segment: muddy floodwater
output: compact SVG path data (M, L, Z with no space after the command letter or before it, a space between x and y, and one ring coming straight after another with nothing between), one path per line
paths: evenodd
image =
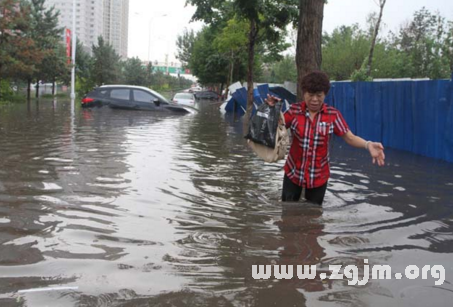
M182 116L166 115L149 112L102 109L84 110L64 100L0 106L0 306L453 306L453 164L386 148L386 167L374 166L364 150L348 148L341 139L335 140L331 148L331 176L323 210L305 203L280 203L283 163L268 164L261 162L244 144L241 119L222 115L215 103L200 101L197 113ZM293 265L295 275L290 279L253 279L252 265ZM355 266L359 280L370 279L362 285L348 285L352 278L331 279L330 265ZM390 279L371 279L371 268L377 265L391 266ZM317 270L315 279L297 278L297 265L315 265Z

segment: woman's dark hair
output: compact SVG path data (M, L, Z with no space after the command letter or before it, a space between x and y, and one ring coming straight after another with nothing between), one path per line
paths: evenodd
M302 87L302 91L305 92L313 93L322 92L327 95L330 89L330 83L329 78L327 74L321 71L312 71L314 72L307 73L302 79L301 85Z

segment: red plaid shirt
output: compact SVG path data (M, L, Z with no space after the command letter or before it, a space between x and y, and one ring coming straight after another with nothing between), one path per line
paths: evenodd
M329 142L333 133L339 136L344 135L349 130L348 126L340 112L336 109L323 103L320 112L317 113L312 121L305 102L291 104L291 108L284 113L286 127L291 129L293 138L289 154L284 169L286 175L297 185L307 188L315 188L324 185L328 180L330 176L329 161Z

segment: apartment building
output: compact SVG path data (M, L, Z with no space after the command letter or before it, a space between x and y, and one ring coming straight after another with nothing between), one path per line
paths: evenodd
M92 45L97 43L97 38L102 35L106 41L110 43L122 58L127 58L128 28L129 0L75 0L76 6L76 32L77 38L81 41L85 48L85 50L91 54ZM54 6L60 13L59 26L66 28L72 29L73 0L46 0L45 4L48 8Z
M104 0L104 27L103 34L104 38L108 41L122 58L127 58L128 36L128 26L129 4L129 0Z

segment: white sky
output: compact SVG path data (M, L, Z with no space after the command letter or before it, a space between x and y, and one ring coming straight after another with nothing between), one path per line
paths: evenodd
M175 43L177 35L183 32L184 28L197 30L201 29L202 23L189 23L192 15L195 11L195 7L185 7L185 0L130 0L129 15L129 40L128 53L129 57L137 56L141 59L164 62L167 53L169 62L175 61L176 44ZM330 32L338 26L358 23L363 27L366 23L366 16L372 12L378 12L379 8L377 4L378 0L329 0L324 9L323 31ZM391 30L396 31L402 24L411 20L414 12L419 10L424 6L433 13L438 12L449 20L453 20L453 0L387 0L384 10L383 19L387 31Z

